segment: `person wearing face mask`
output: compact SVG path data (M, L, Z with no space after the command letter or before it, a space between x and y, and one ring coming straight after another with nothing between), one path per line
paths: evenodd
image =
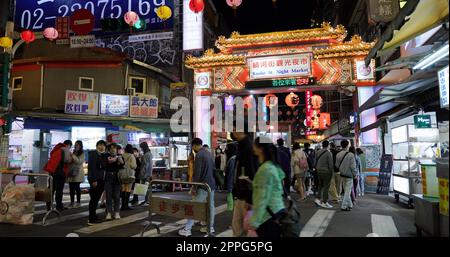
M107 159L105 151L106 151L106 141L101 140L96 143L96 150L89 152L88 159L88 179L90 186L89 193L90 197L89 208L89 216L88 225L93 225L101 222L101 221L96 214L98 203L103 193L104 189L104 184Z
M214 194L216 187L214 176L214 161L211 153L206 149L202 145L202 140L198 138L194 138L192 141L192 148L196 153L195 162L195 166L193 181L195 182L208 184L211 189L210 200L209 198L210 206L210 233L214 235L214 218L215 214L214 201ZM207 200L208 194L206 190L200 187L193 186L190 193L193 197L193 201L200 202L204 202ZM194 224L194 220L189 219L183 229L179 230L179 235L187 237L192 235L191 230ZM208 228L203 226L201 229L202 232L207 232Z

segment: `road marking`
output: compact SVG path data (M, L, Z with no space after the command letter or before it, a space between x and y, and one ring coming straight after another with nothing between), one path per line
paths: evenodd
M149 214L148 215L148 210L145 210L145 211L116 220L102 222L102 223L91 226L84 227L74 231L76 232L86 234L90 234L108 229L115 227L124 225L140 220L147 218L148 218ZM152 215L156 215L154 212Z
M336 211L326 210L319 209L314 215L313 215L302 230L300 234L300 237L319 237L323 236L324 233L330 222Z
M233 233L232 229L229 229L217 235L216 237L233 237Z
M160 228L160 234L157 233L156 229L153 229L148 231L144 233L143 237L158 237L162 235L163 234L172 233L170 232L176 231L184 227L187 221L187 219L183 219L172 223L167 224L161 227ZM215 208L215 216L226 211L227 209L227 204L223 204ZM140 233L133 236L131 237L140 237L141 235Z
M372 214L371 216L372 228L372 232L378 236L381 237L399 237L399 234L394 222L392 216L380 215Z

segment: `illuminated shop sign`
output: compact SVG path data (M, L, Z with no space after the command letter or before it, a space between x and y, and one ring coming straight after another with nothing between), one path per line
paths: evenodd
M312 77L308 78L293 78L281 79L269 80L247 81L245 85L245 87L250 89L259 88L268 88L287 87L300 86L311 85L315 85L316 83L316 79Z

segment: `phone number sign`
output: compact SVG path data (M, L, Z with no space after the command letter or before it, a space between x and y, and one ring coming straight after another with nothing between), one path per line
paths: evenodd
M170 29L173 25L173 19L171 18L164 22L156 15L156 9L164 4L173 10L174 4L174 0L16 0L15 22L15 26L18 27L37 31L41 31L48 27L54 27L56 18L70 16L76 11L82 9L87 9L95 16L95 24L94 31L101 31L101 25L100 20L105 19L123 19L126 12L133 11L137 13L141 19L145 20L151 25L147 27L153 30L161 30Z

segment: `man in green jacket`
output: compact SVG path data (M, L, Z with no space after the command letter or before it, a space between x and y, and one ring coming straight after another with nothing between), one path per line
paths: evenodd
M333 176L334 168L333 156L329 149L329 142L325 140L322 143L322 149L317 152L316 157L317 155L316 164L316 170L318 174L319 186L319 199L316 198L314 202L319 206L325 208L334 208L331 204L328 203L328 197L331 180Z

